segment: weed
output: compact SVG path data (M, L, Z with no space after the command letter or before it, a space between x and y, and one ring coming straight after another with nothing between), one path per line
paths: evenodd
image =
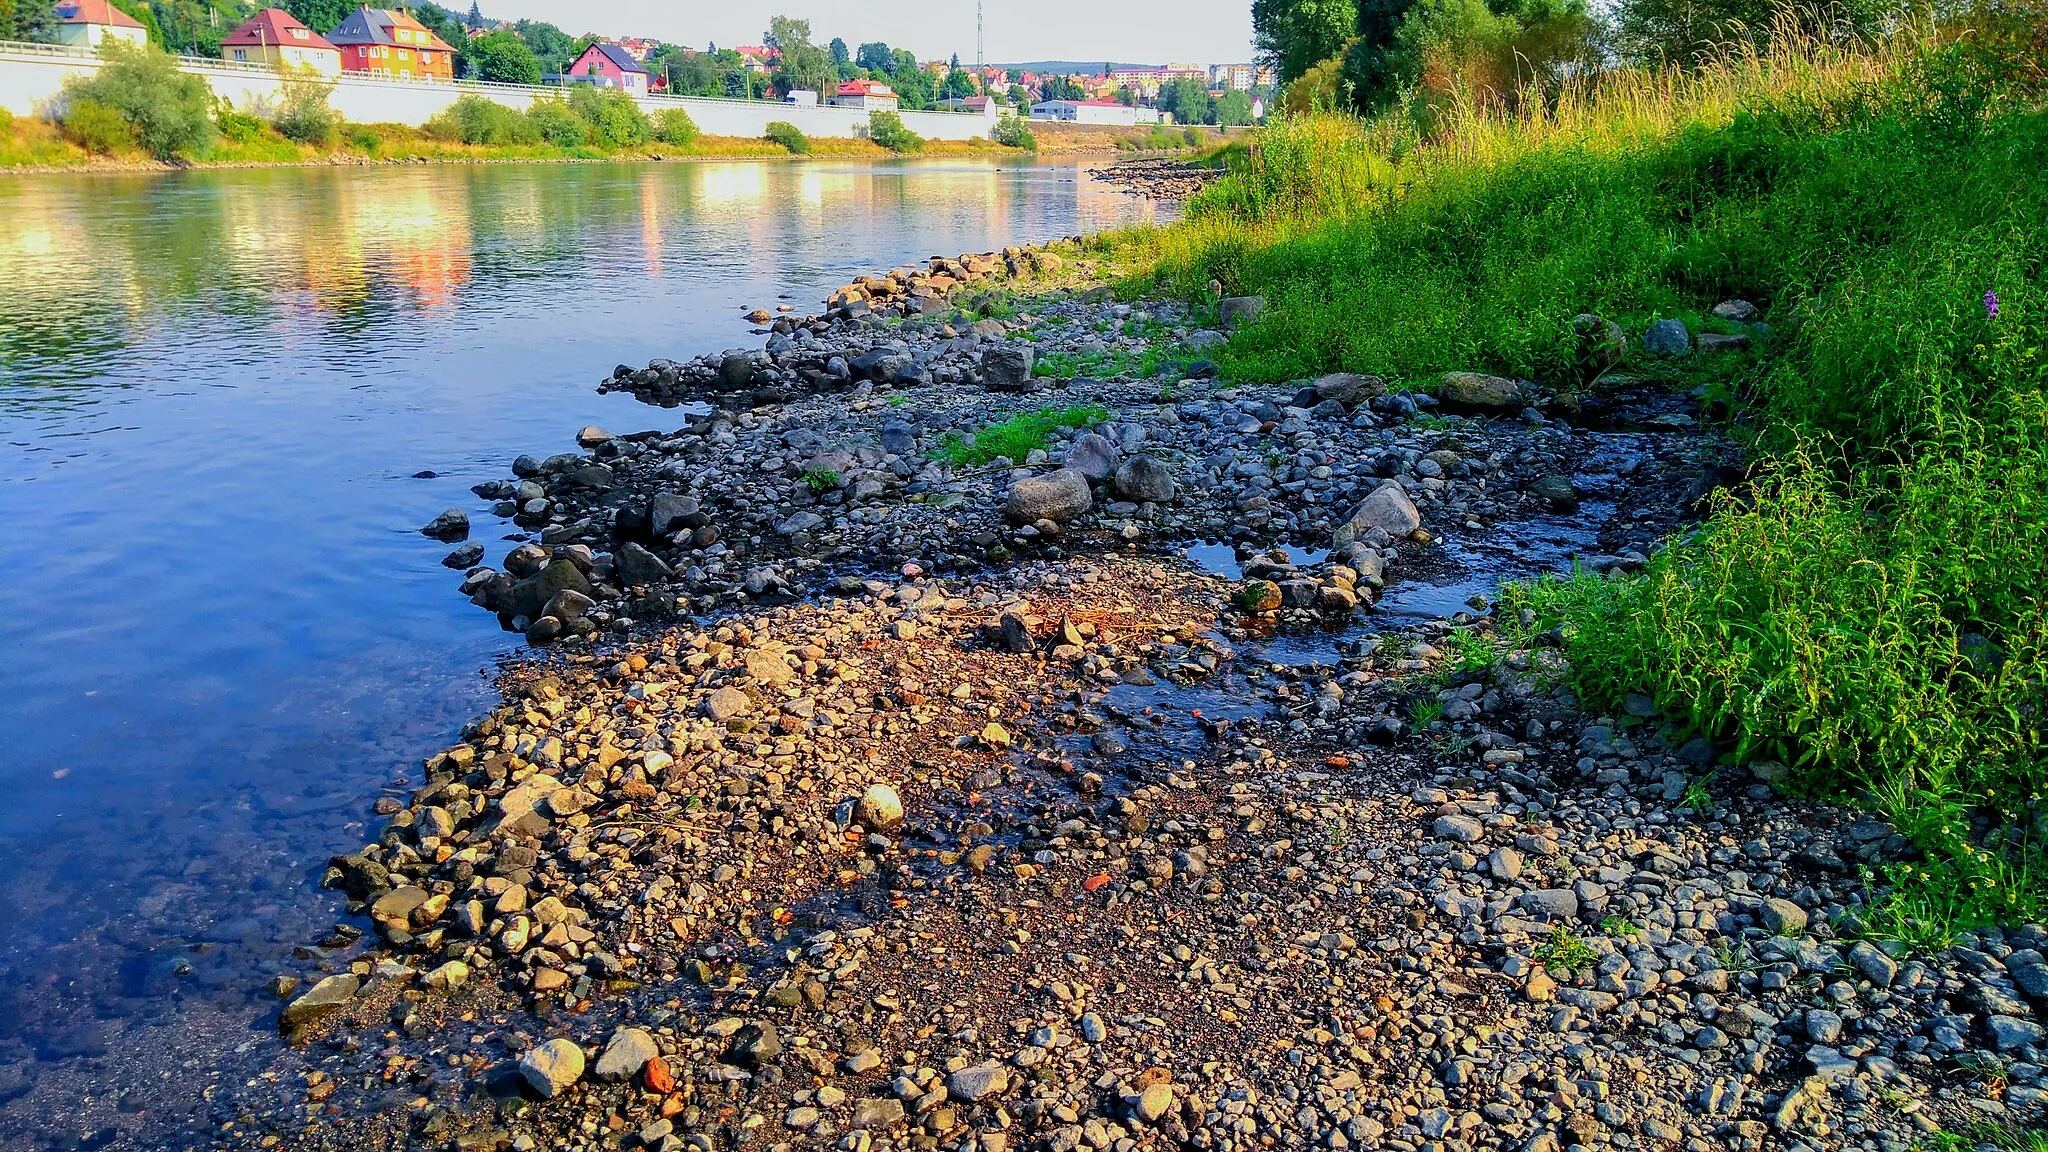
M843 481L839 472L827 468L817 467L805 472L802 479L813 494L821 494L838 488Z
M1432 695L1417 699L1411 707L1410 725L1413 732L1421 733L1442 716L1444 708L1444 702Z
M1708 786L1711 776L1711 774L1694 780L1688 785L1681 799L1681 806L1695 813L1705 813L1714 806L1714 801Z
M1468 628L1455 631L1450 635L1448 646L1454 658L1452 669L1459 673L1475 673L1485 671L1497 663L1501 653L1492 638L1474 629Z
M888 405L893 408L899 408L908 404L910 398L907 394L898 392L890 394L887 401Z
M1630 938L1642 933L1643 929L1624 917L1616 915L1611 915L1602 919L1599 924L1599 929L1602 934L1615 938Z
M1107 409L1099 405L1049 407L1018 415L983 429L969 438L948 432L936 449L937 458L955 467L984 464L1000 458L1021 462L1035 449L1043 448L1051 435L1061 428L1087 428L1104 422L1110 417Z
M1534 949L1534 958L1544 966L1574 972L1589 970L1598 962L1598 957L1591 947L1563 925L1557 925L1546 940Z

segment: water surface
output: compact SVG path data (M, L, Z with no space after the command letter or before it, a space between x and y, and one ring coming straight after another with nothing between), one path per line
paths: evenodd
M171 1071L154 1107L176 1109L207 1075L181 1046L258 1039L261 973L299 969L289 949L319 936L338 905L310 887L329 853L359 845L379 786L402 780L491 699L489 673L509 641L452 590L458 578L416 529L445 506L464 506L489 531L469 484L505 475L512 455L563 451L586 422L622 431L676 424L676 417L593 389L615 364L756 344L740 313L789 301L805 311L855 272L1146 220L1152 208L1069 167L939 162L532 165L0 177L0 509L10 537L0 569L0 897L8 913L0 959L0 1141L32 1128L91 1130L111 1101L76 1102L84 1088Z

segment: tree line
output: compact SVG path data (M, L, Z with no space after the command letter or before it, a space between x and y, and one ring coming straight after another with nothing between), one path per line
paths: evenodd
M1827 5L1804 8L1779 0L1615 0L1596 9L1586 0L1253 0L1252 13L1258 51L1277 70L1290 109L1325 107L1370 113L1395 105L1411 95L1456 90L1490 92L1507 101L1528 86L1553 87L1566 78L1619 63L1694 63L1733 44L1764 45L1789 22L1810 37L1832 41L1881 33L1907 14L1912 0L1831 0Z

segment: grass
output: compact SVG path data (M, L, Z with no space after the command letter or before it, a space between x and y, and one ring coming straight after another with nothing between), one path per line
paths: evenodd
M1573 972L1588 970L1598 962L1598 956L1591 947L1562 924L1554 927L1549 937L1534 949L1534 959L1543 966Z
M956 433L948 433L937 446L936 455L943 462L956 467L981 465L1000 459L1022 462L1032 450L1043 448L1056 430L1092 427L1109 419L1109 411L1100 404L1062 407L1048 407L1020 414L964 437Z
M802 480L813 494L822 494L840 487L842 480L841 474L834 470L819 467L810 469L804 473Z
M1959 1131L1932 1133L1915 1142L1915 1152L1970 1152L1987 1145L2002 1152L2048 1152L2048 1133L2038 1129L2020 1127L2007 1123L1985 1121Z
M1931 946L1974 924L2031 919L2043 913L2041 838L2048 835L2048 598L2040 587L2048 545L2048 200L2048 27L1981 12L1938 33L1911 29L1874 48L1790 43L1690 72L1610 72L1511 114L1481 100L1420 126L1399 113L1374 121L1305 116L1262 131L1172 227L1118 234L1103 243L1128 292L1264 294L1268 308L1215 356L1227 378L1265 383L1349 370L1428 387L1443 371L1480 370L1574 388L1584 381L1571 319L1588 311L1618 322L1636 341L1652 318L1685 317L1699 329L1716 301L1739 296L1762 305L1773 335L1759 353L1653 366L1676 388L1704 387L1737 400L1758 476L1631 578L1552 581L1521 591L1509 608L1534 607L1544 628L1568 624L1567 652L1581 697L1603 709L1641 691L1681 730L1715 737L1733 764L1768 758L1792 765L1791 792L1844 798L1882 812L1925 856L1887 872L1872 929Z
M789 149L765 139L701 136L685 146L653 142L632 148L562 147L547 144L469 145L434 138L414 127L392 124L348 125L333 148L319 148L288 141L266 125L249 140L239 141L223 136L190 164L196 167L314 164L357 161L470 163L496 161L739 159L788 157ZM65 138L57 126L39 117L16 116L0 125L0 168L72 168L153 166L157 163L139 148L123 148L110 155L99 155ZM808 140L810 156L882 158L894 154L870 140L814 137ZM1005 150L989 141L925 141L920 152L929 155L997 154Z

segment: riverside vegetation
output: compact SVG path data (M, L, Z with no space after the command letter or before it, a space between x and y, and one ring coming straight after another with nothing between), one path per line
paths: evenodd
M475 488L512 546L491 564L460 507L428 523L469 599L547 650L504 669L505 700L376 806L383 827L326 872L374 931L343 923L277 984L293 1045L267 1074L210 1096L204 1143L317 1148L1008 1149L1870 1149L2025 1147L2048 1101L2048 943L2027 873L2041 706L2043 89L2039 24L1993 21L1867 51L1779 48L1684 72L1611 75L1516 110L1291 120L1260 133L1171 227L929 260L843 286L820 315L756 312L763 345L611 369L599 386L681 414L681 428L580 436Z

